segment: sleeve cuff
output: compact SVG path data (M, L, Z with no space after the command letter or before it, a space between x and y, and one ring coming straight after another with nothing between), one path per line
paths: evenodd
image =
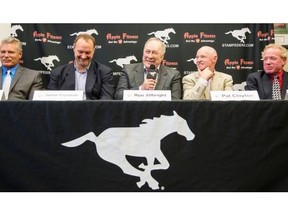
M208 81L205 79L201 77L200 77L198 82L200 82L200 84L207 86L208 86Z

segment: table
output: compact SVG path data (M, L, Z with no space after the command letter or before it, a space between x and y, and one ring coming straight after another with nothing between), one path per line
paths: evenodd
M136 192L203 191L215 192L262 191L288 191L288 101L283 101L181 101L171 101L136 102L114 101L0 101L0 191L62 192L66 191L119 192L131 191Z

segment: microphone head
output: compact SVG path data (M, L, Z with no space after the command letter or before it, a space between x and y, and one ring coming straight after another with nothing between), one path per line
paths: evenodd
M155 70L156 68L154 64L151 64L150 66L150 70Z

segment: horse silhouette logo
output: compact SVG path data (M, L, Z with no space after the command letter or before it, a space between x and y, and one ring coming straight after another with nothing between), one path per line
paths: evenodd
M111 63L116 62L116 64L122 68L123 68L124 64L130 64L132 60L137 61L137 58L133 55L129 56L126 56L128 57L122 58L114 59L108 62Z
M229 34L231 33L233 37L234 37L240 41L241 43L245 43L244 40L246 39L246 35L244 35L248 32L250 35L251 33L250 29L246 27L247 28L243 28L240 30L235 30L227 32L224 34Z
M33 60L36 61L40 60L43 65L48 69L46 70L52 70L51 67L54 67L53 61L55 60L59 62L60 61L58 57L55 55L50 55L46 57L37 58Z
M236 91L245 91L246 81L243 82L239 83L241 84L237 83L233 85L233 90Z
M149 33L146 35L150 35L154 34L154 36L158 38L166 44L168 44L168 41L166 40L170 40L169 34L171 33L176 34L175 30L173 28L169 28L167 29L158 31Z
M10 35L13 37L17 37L18 35L16 32L17 30L24 31L21 25L13 25L12 27L11 25L11 30Z
M196 58L192 58L185 61L189 62L193 61L194 64L196 64Z
M159 184L151 175L151 171L156 170L167 170L170 165L160 148L161 140L168 135L175 132L184 137L189 141L193 140L195 136L188 126L187 121L177 114L174 110L173 115L169 116L161 115L159 118L155 117L152 119L144 119L141 124L137 127L108 128L98 136L91 132L68 142L62 143L63 146L70 147L76 147L87 141L94 142L98 155L104 160L120 167L125 174L138 177L141 179L136 184L140 189L146 182L153 191L159 189ZM130 164L125 156L144 157L147 159L147 164L142 163L136 168ZM147 136L147 134L153 134L153 136ZM158 163L154 164L157 158ZM162 191L165 188L161 187Z
M92 35L93 34L98 35L98 33L96 29L88 29L90 30L77 32L70 34L70 36L76 36L74 35L78 36L80 34L87 34Z

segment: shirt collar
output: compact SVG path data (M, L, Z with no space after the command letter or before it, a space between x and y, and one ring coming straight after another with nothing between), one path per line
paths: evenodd
M74 62L74 67L76 72L81 73L87 73L91 64L90 62L89 65L85 68L85 72L79 72L79 71L75 63Z
M20 64L15 65L14 67L10 68L8 68L4 66L2 66L2 69L3 75L6 74L7 70L11 70L10 71L11 76L15 76L13 75L15 74L17 69L19 65Z
M159 66L154 69L158 71L159 71L160 67L160 65L157 65ZM144 70L146 71L150 69L148 68L146 68L144 64Z
M273 80L274 79L274 75L278 75L278 76L281 80L283 76L283 70L281 70L276 74L269 74L270 79Z

